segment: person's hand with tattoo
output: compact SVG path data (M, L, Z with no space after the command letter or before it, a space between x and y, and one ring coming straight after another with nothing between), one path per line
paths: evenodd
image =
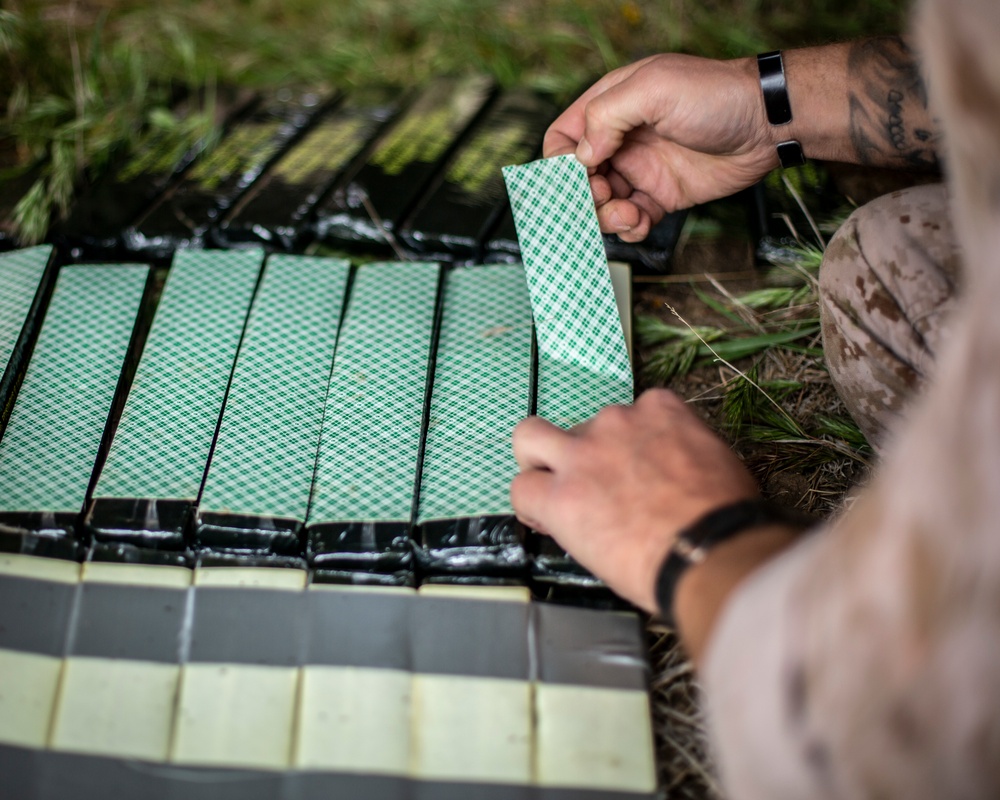
M572 152L591 172L591 185L602 229L627 241L640 241L665 213L729 195L756 182L778 165L775 145L792 138L800 142L806 157L886 167L933 168L937 165L938 128L927 107L926 92L915 58L902 38L886 37L784 52L783 56L793 121L787 125L773 126L767 122L755 58L717 61L680 55L656 55L607 74L579 98L550 126L543 148L545 157Z

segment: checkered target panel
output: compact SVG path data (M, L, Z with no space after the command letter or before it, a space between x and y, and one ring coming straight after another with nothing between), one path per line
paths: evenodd
M178 252L161 288L145 265L67 265L57 271L50 301L38 304L49 253L42 251L0 257L0 276L18 289L0 309L5 337L23 350L13 411L0 445L0 774L15 796L242 798L632 798L653 796L655 779L642 632L636 614L606 608L606 597L595 588L590 608L543 602L534 579L538 537L519 527L506 491L517 469L509 448L513 427L535 407L562 425L574 424L607 403L631 400L628 356L606 264L583 294L613 338L573 357L546 348L538 320L575 321L559 335L576 335L575 289L542 301L537 287L549 279L515 264L444 268L435 263L383 263L352 267L342 259L271 255L252 250Z

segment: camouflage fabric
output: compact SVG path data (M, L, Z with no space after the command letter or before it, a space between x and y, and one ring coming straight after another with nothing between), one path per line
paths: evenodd
M1000 5L994 0L923 0L915 29L932 99L946 143L953 239L946 223L946 194L940 189L912 190L881 201L857 214L833 242L823 281L828 351L844 392L869 426L891 425L877 474L848 510L747 577L727 599L699 668L720 776L729 800L849 800L882 798L994 800L1000 796L1000 491L1000 314L1000 47ZM892 419L912 386L927 383L896 424ZM958 268L954 240L960 241L961 281L953 301Z
M830 241L820 273L821 316L826 357L833 381L851 413L872 444L881 449L887 430L895 425L908 399L927 382L947 329L961 271L958 247L947 207L948 199L945 187L939 184L915 187L886 195L856 210Z

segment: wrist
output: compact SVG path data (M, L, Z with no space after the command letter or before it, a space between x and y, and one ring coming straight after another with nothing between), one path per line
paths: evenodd
M774 162L767 167L772 168L778 166L775 147L774 133L767 117L761 95L760 80L756 57L735 59L733 63L737 69L741 97L746 98L748 121L748 129L754 132L750 140L751 148L766 153L766 158Z
M669 621L673 618L673 608L678 582L686 572L702 563L714 549L746 533L762 526L773 525L804 525L804 519L799 515L758 497L747 497L717 506L703 514L677 533L665 557L661 562L656 579L656 593L661 617Z
M798 141L806 158L837 161L849 160L848 145L850 138L848 126L850 114L848 95L846 90L847 48L843 45L831 45L826 47L791 50L782 52L786 88L793 119L786 125L769 127L769 138L773 146L790 139Z
M792 546L801 538L804 527L789 523L765 523L745 530L739 535L714 547L703 561L687 570L678 582L674 602L675 624L688 655L698 664L722 611L733 594L745 580L760 568Z
M775 150L780 166L784 168L800 166L806 162L801 144L797 139L789 138L787 126L792 122L793 118L789 97L783 56L780 50L759 54L756 58L765 113L774 139L776 132Z

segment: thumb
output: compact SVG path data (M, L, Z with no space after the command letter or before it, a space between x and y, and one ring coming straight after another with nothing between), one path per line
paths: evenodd
M630 80L610 88L594 98L587 105L584 112L585 125L584 131L576 150L577 159L586 166L595 167L612 157L621 146L625 136L632 130L648 122L646 111L641 105L641 94L630 87Z

